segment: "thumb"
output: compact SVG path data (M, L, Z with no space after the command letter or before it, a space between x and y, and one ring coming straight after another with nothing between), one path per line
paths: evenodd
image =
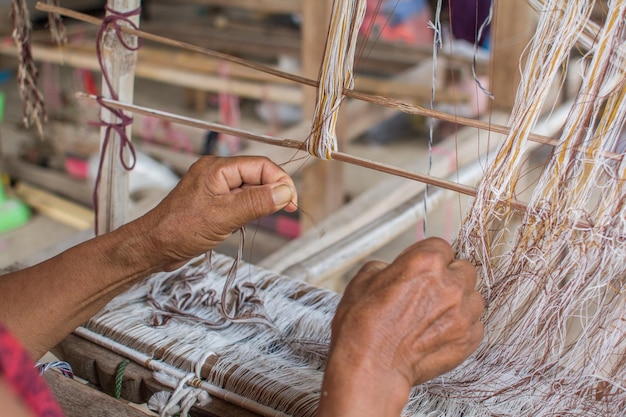
M242 188L240 191L233 195L236 209L233 214L237 217L237 222L242 225L278 211L288 205L294 197L295 192L289 185L282 183L277 184L272 184Z

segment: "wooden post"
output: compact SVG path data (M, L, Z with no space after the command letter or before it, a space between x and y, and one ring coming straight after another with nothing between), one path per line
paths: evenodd
M105 233L113 230L125 223L128 213L128 185L129 173L123 166L119 156L120 136L111 130L107 148L104 156L97 202L98 206L98 216L96 220L99 233ZM104 65L104 69L109 76L113 88L116 92L120 101L132 103L133 99L134 79L134 72L136 60L136 52L128 50L122 45L113 29L107 29L101 48ZM127 12L137 9L140 5L140 0L108 0L107 5L110 9L120 12ZM116 123L117 119L112 113L103 108L100 113L103 121ZM102 95L107 98L112 96L103 77L102 84ZM128 45L135 45L137 40L128 35L122 35ZM106 128L101 128L101 144L104 140ZM139 24L139 15L130 18L135 24ZM126 128L126 134L130 139L131 133L131 125ZM126 160L130 157L127 151Z
M316 223L321 221L338 208L342 206L344 197L344 183L343 168L340 162L317 160L303 169L300 199L300 206L304 215L302 219L302 225L303 231L309 229ZM303 0L302 9L302 58L303 76L318 79L320 67L323 55L332 8L332 0ZM307 120L311 120L315 109L316 91L309 87L304 87L303 117Z
M495 5L495 13L491 33L491 57L492 61L490 79L491 90L494 96L493 107L498 109L507 110L511 109L514 103L515 97L520 80L520 58L534 33L536 15L527 1L513 0L496 0Z

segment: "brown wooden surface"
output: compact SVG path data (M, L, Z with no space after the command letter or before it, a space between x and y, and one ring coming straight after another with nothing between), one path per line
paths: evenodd
M86 230L93 228L94 215L93 211L83 206L56 195L42 188L23 182L19 182L15 187L15 192L24 202L37 211L61 223L65 224L78 230Z
M316 161L303 169L300 199L299 204L303 214L302 221L303 230L309 229L317 222L321 221L344 204L344 183L343 168L340 163L333 161ZM319 71L324 51L332 7L332 0L304 0L303 6L302 49L303 76L319 80ZM314 111L317 94L314 88L304 87L303 115L305 120L311 120Z
M185 27L176 22L146 22L142 23L142 28L148 32L152 32L178 40L240 56L249 56L263 58L274 58L279 55L301 57L304 53L304 39L307 29L304 23L301 33L297 29L278 27L258 22L238 23L230 22L224 27L212 27L203 22L188 22ZM432 57L432 47L409 45L397 42L388 42L373 38L368 40L360 39L357 50L367 51L359 58L358 70L386 74L394 74ZM469 68L472 64L472 57L450 54L442 50L438 57L440 65ZM479 75L487 74L489 69L488 60L478 58L476 69ZM327 29L322 23L319 28ZM365 41L367 45L361 45Z
M23 180L64 196L88 206L93 206L92 192L92 188L89 183L72 177L65 173L26 162L21 160L16 157L7 157L3 159L3 168L8 172L11 177Z
M146 414L128 405L125 401L118 400L76 380L71 379L58 372L50 370L44 374L45 378L53 393L67 417L105 417L116 416L139 417L146 417Z
M491 38L492 57L491 80L491 90L494 96L494 107L505 110L512 108L520 79L520 59L525 48L534 34L534 20L536 15L526 1L514 0L500 0L495 3L495 15Z
M221 61L191 52L144 46L139 52L135 76L189 88L204 94L200 91L217 92L225 92L248 98L293 104L302 104L302 92L290 81L235 65L228 65L227 76L223 77L220 73L225 64ZM410 99L420 102L428 101L432 90L418 80L400 81L392 77L381 77L358 75L355 80L355 90L367 93L397 98ZM36 60L74 66L95 70L100 69L92 46L68 45L61 49L43 44L35 44L32 49ZM466 97L450 93L443 89L438 95L436 102L446 102L466 101ZM0 47L0 54L13 55L15 51L11 47ZM198 109L201 113L205 109Z
M125 359L116 354L75 335L70 335L52 350L60 359L70 363L76 375L97 387L104 393L113 393L115 377L119 364ZM153 379L151 371L131 361L125 369L122 387L122 398L135 403L145 403L155 391L170 390ZM207 405L193 408L191 415L201 417L258 417L258 415L213 397ZM125 415L123 414L99 414L103 415ZM99 394L94 399L101 398ZM88 416L83 413L82 417Z

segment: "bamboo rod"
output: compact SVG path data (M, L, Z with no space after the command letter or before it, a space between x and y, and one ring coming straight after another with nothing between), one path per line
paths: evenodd
M510 129L502 125L488 123L478 120L459 116L425 108L420 106L409 104L400 100L368 94L353 90L346 89L342 92L346 96L397 110L405 113L429 117L469 127L486 130L505 135L510 133ZM194 45L123 26L120 30L125 33L141 37L145 39L171 46L195 52L230 62L263 72L301 84L313 87L318 87L318 81L297 75L284 72L277 69L211 50ZM77 20L96 25L102 25L102 20L73 10L38 2L35 8L39 10L51 13L57 13ZM530 133L529 139L538 143L555 146L559 143L554 138Z
M172 122L231 135L266 144L288 148L304 152L305 148L304 143L298 140L277 138L219 124L205 121L145 107L102 98L102 102L111 107L158 118ZM476 188L435 177L404 170L394 166L351 155L341 152L332 152L332 159L393 175L417 181L471 196L476 196ZM517 200L511 200L506 202L511 208L524 211L527 205ZM89 94L78 92L75 97L96 102L97 97Z

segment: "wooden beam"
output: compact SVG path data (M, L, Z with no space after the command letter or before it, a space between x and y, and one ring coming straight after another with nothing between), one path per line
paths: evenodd
M161 21L142 23L143 30L234 55L259 57L265 60L281 55L296 57L302 57L304 29L300 32L294 29L279 28L258 24L229 23L224 27L210 27L205 22L197 23L190 22L188 27L182 28L178 25ZM394 74L432 57L432 47L411 45L374 39L366 40L360 37L357 50L366 51L359 61L358 70L387 74ZM441 51L438 57L441 66L470 68L473 64L473 57ZM477 58L476 67L478 75L486 75L489 69L489 59Z
M196 90L211 92L224 92L247 98L298 105L303 102L303 94L300 88L293 86L293 82L236 65L228 65L228 79L218 75L225 62L202 55L183 51L166 50L161 48L142 47L137 59L135 71L136 76ZM358 75L355 80L355 90L388 97L426 101L430 99L431 89L418 80L399 81L394 78ZM100 70L93 48L70 45L66 45L62 48L40 44L36 44L31 47L36 60L98 71ZM436 102L450 103L467 101L467 97L457 94L447 93L443 85L438 94ZM0 54L15 55L15 48L0 45Z
M93 211L83 206L60 197L48 191L32 185L20 181L15 188L15 193L27 204L45 216L79 230L86 230L92 228L94 219Z
M490 80L490 87L494 96L493 107L504 110L510 110L514 103L517 90L520 80L520 60L525 49L534 34L534 24L536 15L529 4L525 1L513 0L500 0L495 2L495 15L491 38L491 50L492 58Z
M343 205L345 192L343 166L338 161L328 161L316 160L303 169L300 199L300 207L303 214L302 221L302 230L310 229L316 223L323 220L336 210ZM318 79L322 59L324 51L332 7L332 0L303 0L302 48L303 76ZM317 94L315 89L305 88L304 93L303 114L304 120L312 120Z
M72 406L71 411L76 407L76 400L71 399L71 392L67 388L73 386L80 391L81 404L85 404L85 414L68 414L68 417L115 416L127 416L124 412L92 414L86 411L96 409L101 401L105 404L118 403L112 407L122 406L128 408L124 403L105 394L113 392L118 366L125 358L80 337L72 334L53 349L54 354L61 359L70 363L76 375L92 384L92 388L81 388L55 377L51 377L51 386L58 399L62 392L64 399L61 403L65 411L68 411L68 403ZM155 391L172 391L155 380L152 371L132 362L126 367L123 377L121 397L134 403L145 403ZM191 416L216 417L258 417L258 415L211 396L210 402L202 407L192 407ZM91 398L93 405L83 402L81 398ZM103 392L96 391L93 386L100 388Z
M38 166L21 160L17 157L7 157L2 160L4 167L10 176L39 186L48 190L62 195L89 207L93 206L92 191L92 187L89 182L70 177L68 174L51 169Z
M128 214L128 189L129 173L124 167L119 155L119 150L122 145L120 136L111 128L107 147L100 149L104 154L97 200L98 207L97 214L97 229L100 234L112 231L126 222ZM134 75L136 59L136 52L129 50L121 43L115 30L109 27L104 34L101 47L104 69L108 73L112 88L117 94L119 101L133 103ZM121 13L128 12L139 8L141 0L107 0L108 9ZM116 116L104 107L101 111L101 119L108 123L116 124L120 122ZM113 97L103 77L102 84L102 95L106 97ZM123 34L124 41L129 45L136 45L137 38ZM107 133L107 127L103 126L101 130L101 141L103 146ZM129 18L135 25L139 25L139 15ZM127 126L126 135L130 140L131 134L131 126ZM127 151L124 156L127 160L132 157ZM119 22L120 25L128 25L124 22Z
M110 416L142 417L146 417L149 415L130 406L125 402L98 391L91 387L76 380L67 377L58 372L52 370L45 373L44 376L53 393L64 413L68 417L87 417Z

